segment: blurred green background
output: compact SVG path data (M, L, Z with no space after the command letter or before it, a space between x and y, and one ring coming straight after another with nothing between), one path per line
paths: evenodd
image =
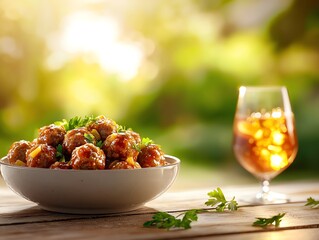
M279 177L287 178L306 178L319 176L319 2L314 0L303 1L283 0L154 0L150 1L134 0L109 1L105 0L26 0L22 1L0 0L0 151L2 157L6 154L12 142L22 139L33 140L38 128L58 120L75 116L96 115L103 114L153 140L162 146L163 150L182 159L185 174L191 178L203 176L203 172L211 168L215 172L223 172L215 177L225 176L225 170L234 173L233 184L236 176L250 177L237 163L232 152L232 126L238 88L242 85L287 85L296 119L300 147L296 160L290 168Z

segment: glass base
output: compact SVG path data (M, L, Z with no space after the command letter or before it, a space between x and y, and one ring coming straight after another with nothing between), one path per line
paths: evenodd
M277 204L290 202L290 200L287 195L280 193L270 191L269 186L269 182L268 180L264 180L263 182L262 180L262 187L261 192L257 193L255 196L251 195L247 196L242 196L242 199L240 199L244 202L255 204Z
M261 192L257 194L255 199L256 201L256 203L267 204L273 204L286 203L290 201L288 197L284 194L274 192L270 191L268 192Z
M254 195L252 194L242 195L238 200L244 203L255 204L255 205L274 204L278 204L290 202L290 199L284 194L279 193L275 192L271 192L265 193L261 192Z

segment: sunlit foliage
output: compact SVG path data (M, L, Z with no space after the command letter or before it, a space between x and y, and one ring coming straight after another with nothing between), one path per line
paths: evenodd
M21 1L1 0L0 8L0 154L5 155L11 142L20 139L32 139L37 128L58 119L95 114L107 115L124 125L131 126L160 143L166 151L179 156L189 162L196 158L196 163L222 164L234 161L231 149L232 124L238 86L243 85L287 85L296 117L300 148L296 163L291 167L310 168L314 165L318 167L316 144L319 140L319 44L319 1L233 0L154 0L150 1L128 0L111 1L103 0L88 1L84 0L29 0Z

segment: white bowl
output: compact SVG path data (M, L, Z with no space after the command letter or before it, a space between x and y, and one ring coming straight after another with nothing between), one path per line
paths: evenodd
M0 160L1 169L1 173L6 183L14 192L30 201L37 203L42 208L51 211L67 213L86 214L99 214L132 211L142 206L147 202L163 194L172 184L176 178L179 170L180 161L177 157L165 155L166 160L169 164L165 166L139 169L105 170L72 170L36 168L15 166L9 164L6 156Z

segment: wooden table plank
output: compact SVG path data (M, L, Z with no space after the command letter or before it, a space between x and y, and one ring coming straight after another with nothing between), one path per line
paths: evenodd
M318 240L319 233L319 229L315 229L309 228L311 229L301 229L285 230L277 231L259 232L235 234L231 235L225 235L213 236L213 240L244 240L242 239L249 240L260 240L271 239L290 240L294 239L307 240ZM212 236L208 236L206 237L202 237L199 239L204 240L212 239Z
M256 217L266 217L274 215L280 212L286 212L287 214L284 218L279 228L273 228L270 230L283 230L301 228L319 228L319 213L317 209L311 209L302 203L291 203L282 205L262 206L251 206L243 207L235 212L218 213L214 211L200 214L198 221L193 223L191 229L187 230L177 230L169 231L151 228L145 228L141 225L146 221L151 219L152 214L142 214L123 216L110 216L106 217L98 216L87 216L84 218L65 221L60 220L56 221L28 223L0 226L1 236L8 240L11 235L19 236L21 240L32 236L33 239L41 239L45 236L49 236L45 239L59 239L57 238L70 239L77 238L81 239L96 238L107 235L114 239L155 239L164 238L168 239L172 238L199 237L208 236L231 235L245 233L263 232L265 229L257 227L253 227L252 224Z
M203 238L214 237L226 239L256 239L264 237L279 236L284 239L280 234L284 232L284 236L295 236L290 233L295 232L297 236L309 236L309 239L318 233L319 225L319 210L304 206L306 200L309 195L319 200L319 182L301 182L278 185L274 185L273 190L289 194L292 202L287 204L254 206L243 201L239 201L241 208L235 212L218 213L214 211L200 214L197 222L192 223L192 228L188 230L166 230L150 228L145 228L141 225L151 218L156 211L167 211L177 215L180 211L197 208L207 208L204 203L207 199L207 193L217 187L215 186L210 189L201 189L183 192L168 192L157 199L148 203L142 209L126 213L102 215L79 215L52 213L41 209L35 204L19 197L6 188L0 188L0 239L43 239L44 235L46 239L105 239L106 236L111 239L166 239ZM287 212L279 228L269 228L265 229L251 226L256 217L269 217L277 214L281 212ZM222 188L227 198L235 197L240 199L243 195L255 193L259 186L230 186Z
M183 192L169 192L148 203L144 207L133 212L124 213L120 213L120 215L142 214L147 213L152 213L158 211L180 211L195 208L206 208L204 203L208 198L207 193L213 189L202 189ZM42 210L35 204L20 197L6 188L0 188L0 225L3 216L10 214L10 215L20 217L27 213L28 215L45 216L49 215L52 216L56 215L64 218L63 214L58 214L56 214ZM306 202L307 197L311 196L315 198L319 198L319 183L303 183L299 185L289 185L277 186L273 189L281 191L284 187L286 193L290 196L292 202ZM233 194L235 193L236 198L240 205L244 206L249 203L242 201L242 195L249 194L253 195L259 189L256 187L228 187L223 188L226 198L230 198L234 196ZM67 216L73 216L75 215L65 214ZM15 220L13 216L12 220ZM76 215L77 217L81 215Z
M82 215L62 214L49 212L41 209L35 204L24 199L18 196L6 188L0 188L0 225L6 225L30 222L53 221L71 219L91 218L87 215ZM213 189L201 189L184 192L168 192L157 199L148 203L144 207L132 212L101 215L98 217L124 215L132 215L150 213L154 213L158 211L165 211L169 212L180 211L196 208L207 208L204 203L207 199L207 193ZM311 189L316 189L317 185L311 183L303 184L303 188L297 187L285 186L285 192L291 195L292 202L305 202L308 196L310 196ZM235 191L236 195L236 199L239 198L238 202L242 207L249 203L240 200L242 194L252 194L259 190L257 187L225 187L223 190L227 198L232 198ZM317 192L312 190L312 197L319 198L319 186ZM281 190L283 187L275 187L275 190Z

